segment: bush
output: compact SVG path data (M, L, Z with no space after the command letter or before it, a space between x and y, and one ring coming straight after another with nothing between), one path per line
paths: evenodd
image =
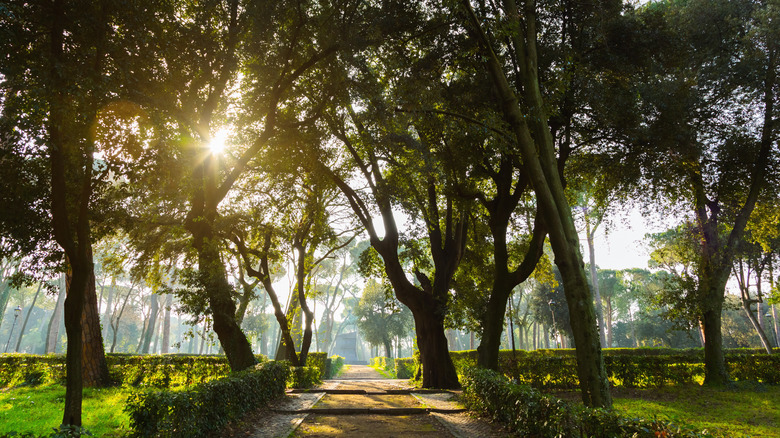
M320 377L325 378L329 378L331 374L331 360L327 357L327 353L323 352L312 352L307 354L306 367L314 367L320 370Z
M552 437L606 437L629 436L639 438L654 438L661 436L668 438L689 437L707 437L714 436L706 431L697 431L687 427L657 420L630 419L610 410L584 408L574 406L548 395L544 395L530 386L511 383L506 377L489 370L472 368L465 371L462 382L464 387L463 400L467 407L504 424L517 436Z
M228 375L230 371L229 364L225 356L206 356L173 354L167 355L106 354L106 358L110 373L117 383L128 386L146 386L160 388L183 386L206 382ZM11 354L0 356L0 387L8 387L24 383L30 385L65 381L65 355L41 355ZM264 355L256 355L256 359L261 363L267 360Z
M344 365L344 357L337 355L335 355L330 358L331 362L330 373L326 378L332 378L339 375Z
M394 364L395 374L397 379L412 379L415 375L417 367L413 358L397 358L394 360Z
M291 372L287 381L287 386L291 388L302 388L300 389L310 388L321 383L321 373L320 368L312 366L306 366L304 367L291 367Z
M203 437L219 432L228 422L241 416L246 412L265 404L284 393L286 382L290 374L290 368L286 362L267 362L257 365L252 369L231 374L224 378L199 384L187 390L150 390L134 393L128 399L125 410L130 415L130 424L134 431L134 436Z
M685 384L701 381L704 376L703 349L678 350L662 348L639 348L637 349L603 349L605 365L611 385L615 387L643 388ZM504 350L499 353L499 370L517 382L530 385L537 388L562 389L570 389L579 388L576 360L573 349L527 351L519 350L515 352ZM732 379L755 381L770 384L780 383L780 354L767 355L756 349L728 349L725 355L727 367ZM464 374L465 370L477 367L477 353L475 349L466 351L450 352L458 374Z

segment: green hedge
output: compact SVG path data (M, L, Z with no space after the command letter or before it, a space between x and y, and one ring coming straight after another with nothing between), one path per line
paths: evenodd
M328 358L331 360L330 365L329 374L326 378L332 378L338 376L345 364L344 362L345 358L339 355L335 355Z
M310 388L319 384L322 382L321 377L321 369L315 366L307 366L303 367L291 367L291 372L287 382L287 387L296 388Z
M130 424L134 432L134 436L145 437L159 436L170 437L205 437L218 432L231 420L239 418L245 413L269 402L284 393L286 382L290 374L290 368L286 362L268 362L258 365L252 369L232 374L223 378L199 384L187 390L148 390L135 393L129 397L125 409L130 417Z
M504 424L517 436L550 437L625 437L648 438L708 437L715 436L705 431L698 431L686 426L663 421L626 418L611 410L591 409L572 405L550 396L542 394L537 390L527 385L513 384L504 376L489 370L473 368L465 370L463 377L463 401L468 408Z
M148 386L162 388L190 385L216 379L225 376L231 371L225 356L207 356L174 354L164 355L107 354L106 359L110 372L118 384L130 386ZM25 383L32 384L57 382L65 380L65 355L41 355L11 354L0 356L0 387L6 387ZM256 355L256 359L261 363L267 360L264 355Z
M701 381L704 376L703 353L701 349L678 350L668 349L604 349L605 366L612 386L640 388L685 384ZM560 350L512 351L502 350L499 355L499 370L519 383L527 384L539 388L573 389L578 387L577 366L573 348ZM780 354L767 355L755 349L729 349L725 353L727 367L732 379L755 381L770 384L780 384ZM451 357L460 375L477 365L477 353L475 349L467 351L451 352Z
M401 379L412 379L416 374L417 367L418 365L413 358L396 358L394 361L394 366L396 378Z

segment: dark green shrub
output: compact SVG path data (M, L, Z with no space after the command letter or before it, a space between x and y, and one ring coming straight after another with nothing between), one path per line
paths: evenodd
M287 386L293 388L302 388L300 389L310 388L322 383L321 378L321 373L320 368L312 366L308 366L304 367L291 367L291 372L287 382Z
M128 399L125 410L130 415L130 424L134 432L134 436L149 437L155 436L178 437L204 437L219 432L227 422L240 417L246 412L265 404L284 393L286 382L290 374L289 365L284 362L268 362L258 365L252 369L232 374L224 378L203 383L186 390L150 390L134 393Z
M628 437L645 438L712 437L707 431L697 431L686 426L658 420L633 419L624 417L614 411L573 406L556 398L546 395L527 385L520 385L512 383L504 376L489 370L474 368L465 371L462 382L464 388L463 400L467 407L506 425L516 436L551 437Z

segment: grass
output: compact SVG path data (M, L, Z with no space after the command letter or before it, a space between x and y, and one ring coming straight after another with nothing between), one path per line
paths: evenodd
M55 384L33 387L22 386L0 391L0 434L10 432L48 434L61 423L65 392L65 387ZM96 436L105 437L125 437L129 431L129 418L123 410L126 400L133 389L120 387L99 389L85 388L83 394L82 418L83 426Z
M724 388L712 388L694 385L641 390L613 389L614 408L631 417L659 418L688 424L701 429L720 429L726 436L741 437L780 437L780 386L771 386L745 382L741 382Z

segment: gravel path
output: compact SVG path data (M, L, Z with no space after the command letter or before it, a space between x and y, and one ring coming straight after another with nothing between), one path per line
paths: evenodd
M367 366L350 365L338 379L326 381L312 392L296 392L290 391L270 408L259 411L247 417L239 427L233 429L227 436L237 438L329 437L333 436L354 437L370 436L374 438L417 436L443 438L476 438L503 437L509 434L495 425L462 412L462 406L457 402L461 391L447 391L439 393L414 392L407 380L384 379L379 373ZM337 390L338 394L326 394L326 390ZM359 413L345 413L359 410L363 411ZM373 411L368 408L382 410Z

